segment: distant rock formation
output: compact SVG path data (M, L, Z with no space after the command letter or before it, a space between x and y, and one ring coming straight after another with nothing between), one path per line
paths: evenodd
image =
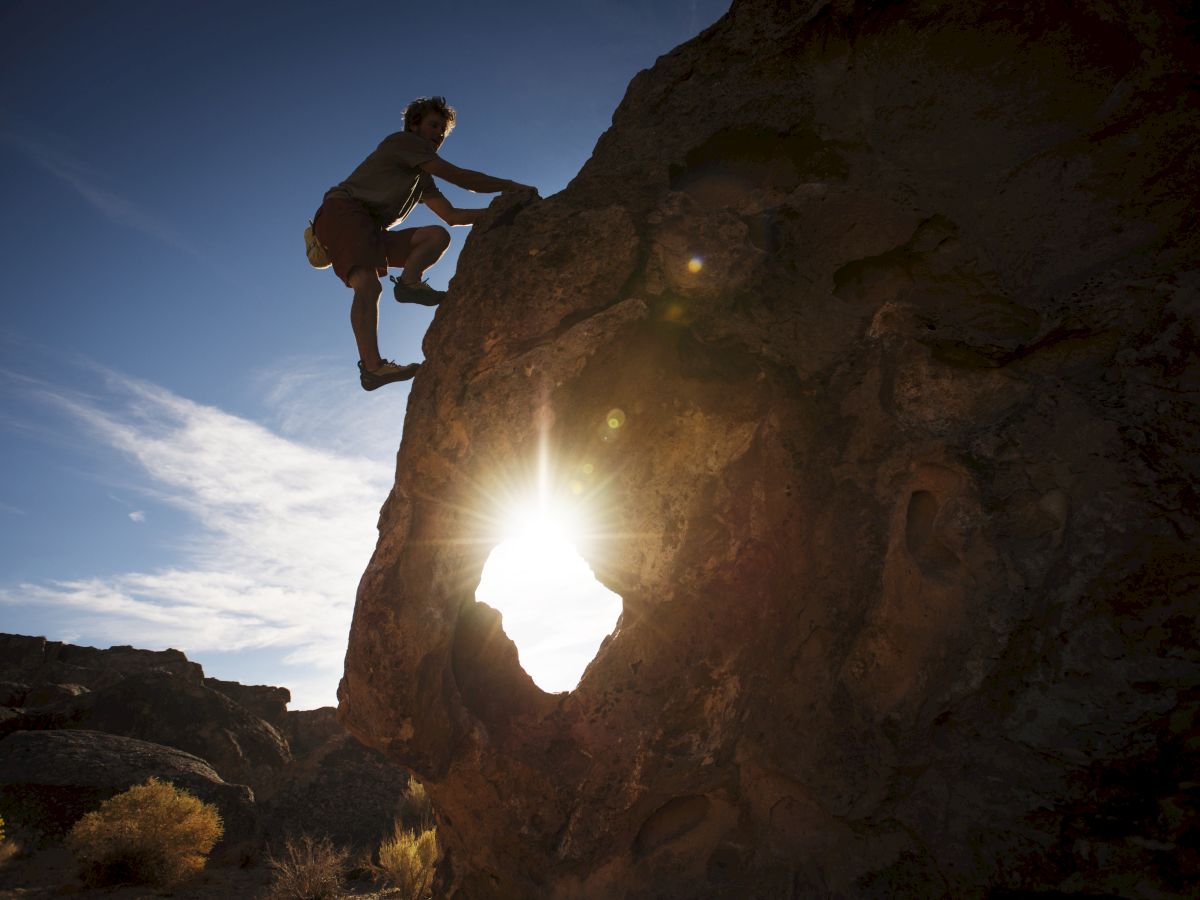
M1182 897L1199 881L1197 759L1200 422L1200 117L1196 10L1176 2L1033 4L738 0L725 18L636 77L586 167L554 198L499 197L468 239L449 293L425 338L426 361L412 388L393 490L381 513L379 543L359 589L338 715L356 736L418 772L434 801L446 854L442 890L459 898L982 897L1017 892ZM490 548L488 487L529 468L545 430L563 486L587 465L606 536L580 548L603 582L624 597L621 623L570 695L543 695L524 673L495 613L472 598ZM626 416L619 433L603 426L612 408Z
M290 834L328 835L339 844L370 850L392 829L408 773L352 738L336 720L333 708L288 712L289 692L282 687L252 686L205 677L201 667L176 650L149 651L120 646L104 650L0 633L0 812L9 823L57 833L102 800L154 774L196 791L203 799L220 798L227 818L227 841L260 840L277 843Z
M278 774L292 759L288 744L276 728L251 713L224 694L210 689L200 680L190 680L163 672L132 673L118 682L27 710L24 715L0 725L0 736L16 730L77 728L110 733L166 745L200 756L216 768L227 782L250 785L258 795L268 792Z

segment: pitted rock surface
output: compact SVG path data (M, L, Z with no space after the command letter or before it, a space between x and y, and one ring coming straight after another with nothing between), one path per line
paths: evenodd
M749 1L636 77L582 173L555 197L502 196L474 229L425 341L426 362L412 386L393 490L379 517L380 541L360 585L338 715L355 735L416 772L434 800L444 849L440 891L456 897L979 897L1017 892L1183 897L1198 880L1198 478L1200 118L1195 71L1200 29L1188 4L782 3ZM526 676L495 612L473 599L494 535L494 488L531 472L544 438L562 491L590 463L586 494L602 524L579 550L625 605L619 625L571 694L545 695ZM618 432L603 427L612 408L626 415Z

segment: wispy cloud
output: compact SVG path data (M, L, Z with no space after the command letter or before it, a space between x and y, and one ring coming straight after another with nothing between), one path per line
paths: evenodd
M345 374L354 366L343 357L294 357L283 358L254 376L258 395L263 397L269 411L268 423L280 434L292 440L335 453L386 460L394 459L405 411L404 402L395 402L400 392L385 396L354 390L348 393Z
M127 514L130 520L136 523L141 523L145 521L146 517L145 512L140 510L134 510Z
M208 261L190 241L168 222L140 207L130 199L106 186L104 175L81 160L53 147L46 141L25 133L14 131L0 132L0 141L18 150L32 162L72 188L90 205L113 222L136 230L163 243L203 260Z
M184 548L184 561L161 570L21 585L0 590L0 602L69 612L72 628L94 640L157 647L174 646L191 653L274 648L288 664L313 666L313 682L324 685L321 696L296 696L297 706L331 702L344 652L356 586L375 542L374 526L393 473L386 462L356 452L331 450L284 436L254 422L189 400L163 388L107 371L100 386L87 395L42 383L36 389L41 400L63 410L77 423L136 463L147 479L144 491L192 516L200 527ZM293 396L284 419L304 420ZM390 438L393 449L400 436L398 422Z

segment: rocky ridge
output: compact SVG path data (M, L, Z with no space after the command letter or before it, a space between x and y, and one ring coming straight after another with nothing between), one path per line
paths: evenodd
M123 647L96 649L19 635L0 633L0 813L11 826L57 835L104 799L153 775L174 782L218 805L225 820L227 846L253 847L303 833L330 836L337 844L371 850L392 827L408 774L350 736L337 722L333 709L287 711L290 693L283 687L243 685L204 676L203 669L176 650L152 651Z
M978 897L1028 893L1183 897L1199 879L1197 560L1200 355L1200 107L1196 103L1197 19L1186 4L1084 2L1059 9L1037 4L738 1L718 23L635 78L588 164L558 196L502 196L474 229L425 342L427 360L412 388L393 490L381 514L379 544L360 584L338 714L351 732L419 775L433 798L446 851L440 890L457 897ZM603 582L624 598L622 621L571 694L545 695L527 677L497 615L472 596L495 536L492 486L526 477L544 440L554 451L556 489L569 501L578 482L599 532L580 548Z

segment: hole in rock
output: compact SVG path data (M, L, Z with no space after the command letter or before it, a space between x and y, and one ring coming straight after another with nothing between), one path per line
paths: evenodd
M580 555L563 523L541 511L523 518L492 551L485 564L475 598L501 612L503 630L517 647L520 664L539 688L549 693L573 690L605 638L614 630L622 608L622 598L599 583L587 561Z

